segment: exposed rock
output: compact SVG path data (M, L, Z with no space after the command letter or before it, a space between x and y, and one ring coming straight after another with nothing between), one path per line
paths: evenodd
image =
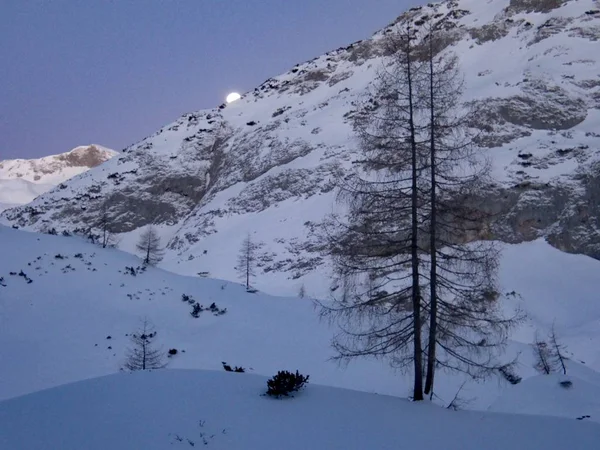
M509 11L516 13L529 12L533 12L546 13L551 11L560 7L564 4L573 0L510 0Z

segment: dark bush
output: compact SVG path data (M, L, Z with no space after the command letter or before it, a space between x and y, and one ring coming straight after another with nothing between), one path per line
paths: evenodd
M568 380L564 380L559 383L561 387L567 389L571 388L573 384L572 381Z
M176 355L178 352L178 350L174 348L170 349L169 348L168 355Z
M279 398L283 396L288 396L293 392L298 391L304 387L307 382L308 384L309 375L305 376L296 371L296 374L286 371L279 371L276 375L267 381L268 389L266 393L267 395Z
M516 374L511 366L503 366L498 369L501 375L510 383L514 385L519 384L522 380L522 378L517 374Z
M223 367L225 371L232 372L241 373L245 373L245 369L243 367L239 366L235 366L233 367L226 363L227 362L222 362Z
M203 309L201 305L197 303L195 303L194 302L192 311L190 313L194 318L198 318Z

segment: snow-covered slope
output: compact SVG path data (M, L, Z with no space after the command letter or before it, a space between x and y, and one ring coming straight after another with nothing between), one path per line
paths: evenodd
M6 205L6 207L1 209L7 209L8 207L20 205L28 203L36 197L49 190L55 185L51 184L34 183L22 178L15 178L13 179L0 179L0 205Z
M266 378L253 375L218 372L161 370L152 372L115 375L63 386L0 403L0 447L4 450L124 450L139 449L152 450L202 448L236 450L260 449L265 450L349 450L415 448L423 450L563 450L567 448L582 450L596 449L600 440L600 424L555 418L447 410L428 404L416 404L400 399L310 384L293 399L275 400L261 395L265 390Z
M537 415L547 415L585 420L593 420L600 423L600 374L578 366L576 370L583 378L575 376L559 374L541 375L528 379L505 392L498 400L493 403L489 410L497 412ZM571 373L573 368L569 367Z
M28 203L38 196L72 177L99 165L118 154L114 151L98 145L78 146L66 153L35 159L0 160L0 211L7 208Z
M236 253L248 231L262 245L260 272L255 285L283 295L297 292L303 283L319 295L326 295L327 262L311 238L312 230L334 206L334 176L349 167L357 153L350 122L357 102L385 60L383 40L400 25L409 23L418 28L431 19L442 26L447 49L458 54L465 77L465 102L476 102L481 108L477 143L494 164L495 183L489 187L486 205L496 219L486 236L514 244L543 236L558 249L600 258L600 146L600 52L600 5L598 0L449 0L411 9L368 40L358 42L298 65L288 72L268 80L235 102L210 110L189 113L124 151L120 156L67 182L65 189L55 189L35 200L31 205L5 212L0 221L36 230L98 226L100 211L107 211L117 232L124 233L123 248L130 251L141 226L151 223L160 224L170 247L163 267L185 274L207 271L217 277L234 280Z
M135 256L113 249L103 249L76 238L32 233L0 226L0 278L0 359L0 400L58 385L117 372L122 365L129 338L144 317L151 319L158 331L158 343L165 349L176 348L180 352L169 360L169 368L221 370L222 361L248 368L250 373L269 376L281 369L299 370L310 375L313 383L404 397L410 394L410 377L390 369L384 361L366 359L353 362L346 368L328 360L334 354L329 342L337 330L319 318L311 299L273 297L262 293L249 294L241 285L207 278L182 276L154 268L132 275L127 267L139 268L140 262ZM540 241L504 246L501 268L502 292L517 291L521 296L507 296L504 300L507 313L518 306L528 314L527 321L513 333L505 356L508 361L518 355L516 374L525 380L535 376L533 352L530 347L535 331L545 335L553 324L570 357L569 375L600 388L600 361L598 352L600 311L595 285L600 263L588 257L563 253ZM470 409L486 409L516 388L499 375L483 383L468 382L460 393ZM439 374L434 402L445 406L450 402L464 381L460 375ZM189 315L193 307L181 298L185 293L206 307L214 302L218 308L227 308L227 314L216 316L206 310L196 319ZM600 421L597 412L582 408L581 415L592 414L591 421ZM570 400L568 411L576 410L577 401Z

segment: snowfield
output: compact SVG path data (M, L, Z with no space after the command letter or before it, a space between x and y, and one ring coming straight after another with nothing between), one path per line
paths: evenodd
M154 268L139 273L140 260L131 254L90 244L78 238L31 233L0 226L0 276L5 286L0 286L0 398L6 399L63 384L115 373L120 370L129 341L127 334L134 332L145 316L152 321L158 332L158 343L165 351L174 347L180 352L168 360L170 369L199 369L222 370L222 362L243 366L252 374L271 376L280 369L297 370L310 375L313 383L405 398L410 395L411 377L392 371L384 361L366 359L354 361L347 367L329 360L333 355L330 342L336 328L320 320L312 300L307 298L275 297L260 293L250 294L239 284L207 278L182 276ZM483 410L492 407L504 412L530 412L576 418L588 414L586 421L600 421L600 407L579 401L591 392L586 386L600 387L598 348L600 309L594 287L600 263L585 256L564 254L540 240L529 243L504 246L500 275L504 291L520 294L503 299L507 312L519 307L527 313L529 319L512 335L506 354L507 361L518 355L517 374L524 379L523 385L512 386L498 375L485 382L467 382L460 394L465 408ZM536 330L545 335L553 324L570 357L568 375L573 377L575 388L556 400L552 408L522 405L520 390L529 379L535 380L534 358L530 345ZM449 404L464 381L461 376L440 373L434 403L441 406ZM191 316L191 305L181 300L185 293L206 307L213 303L228 311L218 317L206 310L196 319ZM126 267L136 268L136 277L127 272Z
M427 403L415 404L402 399L310 384L293 398L277 400L262 396L266 386L266 378L254 375L204 371L161 370L109 376L67 385L0 403L0 447L4 450L152 450L202 448L230 450L307 450L394 450L402 448L428 450L533 450L596 449L600 440L600 426L594 423L554 418L446 410Z

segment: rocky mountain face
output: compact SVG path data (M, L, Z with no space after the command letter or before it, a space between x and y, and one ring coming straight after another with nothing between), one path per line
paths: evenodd
M311 234L335 204L335 177L349 168L356 157L356 146L351 123L358 102L387 58L384 37L406 22L418 28L431 19L443 27L446 49L459 55L466 86L464 102L478 106L481 113L472 125L477 131L477 146L492 161L495 181L486 192L484 208L493 213L493 222L482 225L478 238L491 238L513 243L544 237L556 248L600 258L600 0L450 0L411 9L371 37L293 67L289 72L268 80L233 103L185 115L100 166L83 173L36 199L31 204L4 212L0 221L39 231L52 227L63 229L98 225L100 210L106 209L116 231L134 239L141 227L151 223L158 224L168 247L165 267L184 273L209 272L211 276L232 279L238 248L248 232L260 246L260 272L256 285L281 294L308 282L315 291L325 291L327 261L319 253Z
M78 146L66 153L35 159L0 160L0 210L28 203L41 194L74 176L99 165L118 154L114 151L98 145Z

